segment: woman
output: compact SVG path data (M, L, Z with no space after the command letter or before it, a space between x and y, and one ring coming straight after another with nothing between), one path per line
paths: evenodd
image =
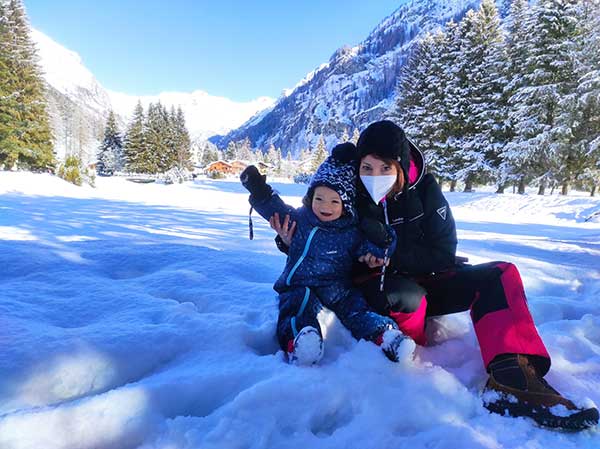
M378 259L369 254L364 257L362 267L357 271L355 281L373 309L394 319L401 330L419 344L426 344L425 328L426 318L469 310L489 377L484 392L484 405L492 412L517 416L530 416L542 425L577 430L587 428L598 423L598 409L581 409L554 390L543 378L550 368L550 358L531 317L519 272L513 264L506 262L493 262L477 265L459 265L456 259L456 227L449 205L433 176L425 173L424 155L406 138L402 129L390 121L371 123L359 136L356 155L347 154L349 159L355 158L360 161L357 208L360 218L377 218L380 222L393 226L398 238L396 250L387 260ZM284 251L291 240L294 228L287 218L281 224L278 217L273 217L270 224L278 233L278 247ZM568 412L557 412L557 405L563 405Z

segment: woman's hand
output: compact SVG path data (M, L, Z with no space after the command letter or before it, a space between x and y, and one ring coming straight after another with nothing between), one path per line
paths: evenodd
M290 222L290 216L286 215L282 224L279 218L279 214L276 212L269 220L270 225L272 229L274 229L283 241L288 247L291 246L292 237L295 231L296 226L296 222L292 221Z
M370 267L368 268L375 268L383 266L384 264L389 265L389 258L386 264L385 260L382 258L378 258L371 254L372 253L367 253L366 255L360 256L358 260L365 263Z

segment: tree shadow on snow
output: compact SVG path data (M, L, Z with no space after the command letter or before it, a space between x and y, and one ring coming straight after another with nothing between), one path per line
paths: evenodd
M120 313L119 304L132 303L141 322L132 324L131 333L136 327L158 326L171 319L169 314L152 305L152 301L163 304L162 309L180 311L219 320L225 325L239 323L238 343L257 356L270 356L279 350L274 335L274 323L277 311L272 285L279 275L285 259L274 247L272 232L264 225L256 231L267 237L253 243L253 251L246 250L247 217L231 215L224 216L169 207L143 205L121 201L56 197L40 197L10 194L0 197L0 224L20 232L16 238L26 235L27 240L10 240L10 234L0 241L0 280L5 288L0 293L1 323L0 339L8 348L19 340L19 327L28 321L32 328L21 337L49 339L60 347L61 334L77 335L88 345L94 348L93 339L87 338L84 330L95 326L112 313ZM22 385L32 384L27 373L20 372L18 367L51 366L57 356L14 344L11 350L5 350L1 369L0 396L6 399ZM150 363L147 369L128 375L129 366L121 361L107 362L120 382L134 382L170 361L166 354L156 366ZM195 341L193 347L217 345L218 339ZM109 382L104 389L94 390L96 394L119 386Z

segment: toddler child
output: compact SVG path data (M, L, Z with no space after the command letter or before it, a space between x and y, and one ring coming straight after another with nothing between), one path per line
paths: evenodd
M285 204L266 182L266 176L261 175L254 166L249 166L241 175L242 184L250 193L249 203L262 217L268 220L276 213L281 217L288 215L297 225L290 247L284 271L273 286L279 295L279 314L277 328L277 335L280 346L288 355L290 362L305 365L317 363L323 355L323 343L321 329L317 320L317 315L323 305L333 311L345 327L349 329L355 338L372 341L380 345L387 356L395 362L398 358L398 348L404 337L392 319L378 314L371 310L359 290L351 285L351 267L358 257L370 253L381 259L394 252L396 239L393 229L388 226L381 233L382 224L374 220L361 222L360 230L354 204L356 194L357 166L353 163L345 162L341 154L353 144L348 143L337 146L329 157L323 162L314 175L303 201L303 206L297 209ZM367 240L361 229L370 235L385 236L374 242Z

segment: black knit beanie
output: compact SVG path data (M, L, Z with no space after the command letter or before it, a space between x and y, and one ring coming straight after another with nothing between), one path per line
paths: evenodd
M350 143L345 143L336 146L332 151L332 153L319 167L316 172L312 177L304 202L307 208L310 203L316 187L323 186L330 188L338 193L343 203L343 207L346 213L351 216L355 215L355 206L357 175L356 156L356 149L354 145Z
M357 144L358 152L361 159L369 154L373 154L381 158L398 160L406 175L410 165L410 146L403 129L394 123L388 120L383 120L370 124L360 135Z

